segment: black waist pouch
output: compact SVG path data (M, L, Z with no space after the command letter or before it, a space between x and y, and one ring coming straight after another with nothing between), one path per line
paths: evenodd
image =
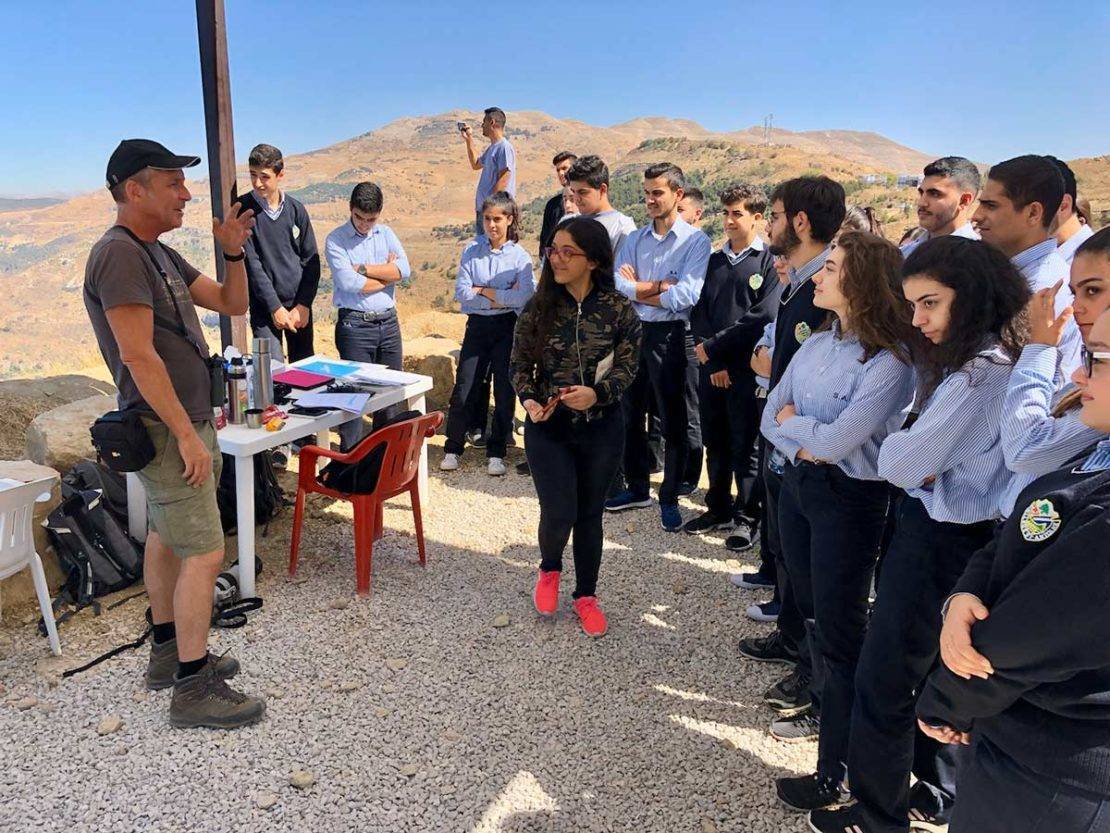
M139 471L154 460L156 453L154 445L138 411L111 411L97 419L90 428L91 440L101 462L114 471L124 473Z

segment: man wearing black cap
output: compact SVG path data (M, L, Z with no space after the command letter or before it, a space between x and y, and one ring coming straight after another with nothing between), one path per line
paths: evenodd
M266 708L263 700L233 691L225 682L240 669L235 658L211 656L206 650L215 580L223 562L224 542L215 493L222 458L216 440L207 347L195 306L230 315L243 315L249 306L243 247L254 225L253 212L225 212L226 221L212 220L219 255L229 263L223 285L201 274L174 250L157 241L160 235L182 226L185 205L191 198L182 169L199 164L199 157L175 155L157 142L136 139L122 141L108 161L107 184L117 205L116 222L92 248L86 267L83 298L102 354L117 384L119 409L138 411L157 452L152 462L137 473L146 491L150 525L144 557L144 577L153 615L153 643L146 678L149 690L173 687L169 722L178 727L234 728L258 721Z

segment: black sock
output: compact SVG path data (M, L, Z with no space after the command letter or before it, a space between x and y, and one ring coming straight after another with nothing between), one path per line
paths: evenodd
M180 680L194 675L201 671L207 663L207 655L199 659L186 662L179 662L178 671L177 675Z
M172 621L160 624L153 624L153 642L159 645L163 644L176 638L175 623Z

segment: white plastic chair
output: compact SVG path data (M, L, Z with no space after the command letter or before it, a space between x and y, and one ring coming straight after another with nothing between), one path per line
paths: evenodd
M61 648L42 562L35 549L32 524L35 503L49 500L56 478L47 477L17 486L6 488L0 487L0 581L26 568L30 568L41 611L47 628L50 647L55 655L61 655Z

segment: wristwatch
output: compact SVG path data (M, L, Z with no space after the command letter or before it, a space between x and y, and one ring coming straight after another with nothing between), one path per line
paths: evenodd
M230 255L225 252L223 253L223 257L224 261L229 262L237 262L241 261L245 259L245 248L242 248L238 254L234 255Z

